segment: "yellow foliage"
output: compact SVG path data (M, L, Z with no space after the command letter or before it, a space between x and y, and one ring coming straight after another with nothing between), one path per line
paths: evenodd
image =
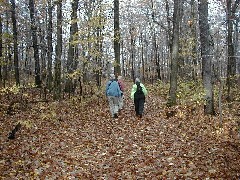
M28 129L32 128L33 126L32 122L29 120L26 120L22 121L18 121L18 123L19 123L23 126Z
M82 73L80 70L76 70L72 73L67 74L67 78L70 79L78 79L80 75L81 77Z

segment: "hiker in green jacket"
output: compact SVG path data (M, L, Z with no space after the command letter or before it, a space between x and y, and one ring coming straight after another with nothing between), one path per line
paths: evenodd
M135 79L135 83L132 87L131 93L131 97L134 101L135 111L137 116L141 118L143 114L145 100L146 94L147 96L147 91L144 85L141 83L139 78L137 78Z

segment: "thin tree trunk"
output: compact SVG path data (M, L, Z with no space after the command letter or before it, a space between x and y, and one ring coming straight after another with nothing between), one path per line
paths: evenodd
M53 9L52 0L48 0L48 19L47 36L47 44L48 48L47 53L47 87L48 89L52 89L52 83L53 79L52 70L52 54L53 52L52 37L53 30L52 15L53 17L52 13Z
M197 64L197 44L196 29L195 16L196 18L195 9L195 0L191 0L191 21L189 25L191 29L191 35L195 43L192 44L194 44L192 48L192 54L191 56L193 64L192 75L193 80L196 81L197 79L197 68L196 70Z
M130 31L131 41L131 69L132 67L131 72L131 76L134 83L135 79L135 75L134 71L135 67L134 65L135 53L135 47L134 34L133 36L134 32L134 27L130 27Z
M145 82L145 65L144 56L144 52L145 48L144 50L144 44L145 40L143 38L143 33L141 33L141 53L142 67L142 81Z
M70 33L69 46L67 64L67 70L68 74L69 74L73 73L76 69L77 65L78 47L74 42L77 38L78 37L75 37L78 30L77 23L77 14L78 4L78 0L73 0L72 2L72 6L71 23L72 21L70 28ZM66 82L65 92L74 92L75 89L72 78L68 78Z
M145 57L144 61L143 65L144 63L144 69L143 67L144 71L144 75L145 75L144 83L147 79L148 81L148 75L149 77L148 73L149 75L148 71L149 63L148 63L150 58L149 57L150 52L149 54L148 43L149 43L148 38L146 32L144 36L145 49L144 53Z
M122 47L121 45L122 49L122 53L121 51L122 57L122 76L124 76L125 78L126 74L125 65L124 52L123 44L123 40L121 41Z
M29 0L29 7L30 11L31 25L32 37L34 53L35 65L35 85L38 87L42 86L41 85L40 68L39 55L39 51L37 39L37 29L35 17L35 11L34 0Z
M101 41L100 39L102 35L101 36L101 31L100 27L97 27L96 38L97 40L96 41L95 48L96 46L96 51L98 52L96 56L95 55L96 66L95 73L97 85L99 88L101 85L100 73L101 69L100 71L101 67L101 56L100 58L101 54L100 56L101 52Z
M157 48L158 50L157 39L155 29L153 25L151 23L151 28L152 38L153 46L152 44L153 48L153 58L155 61L156 70L157 74L157 78L160 79L161 79L160 74L160 64L158 56L158 52ZM154 19L155 19L154 6L153 0L151 0L152 17ZM154 76L153 78L155 79L156 77ZM155 75L155 72L154 73Z
M4 49L6 49L4 54L4 58L3 73L3 85L5 89L6 86L6 82L8 79L8 63L11 58L10 47L10 46L9 42L5 42L6 44L6 48ZM9 15L7 10L6 12L6 21L5 28L6 26L6 31L9 35Z
M12 14L11 18L12 17L13 30L13 34L14 48L14 67L15 77L16 85L18 86L20 85L19 68L18 50L17 33L17 27L15 11L16 7L15 4L15 0L11 0L11 4L12 8L11 10Z
M223 120L222 105L222 97L223 83L220 77L219 79L220 83L219 92L219 107L220 121L220 126L221 128L223 124Z
M91 42L88 40L91 38L91 34L92 28L89 23L87 26L87 36L83 35L83 40L85 37L88 41L87 40L87 45L83 45L83 52L82 50L83 57L86 57L87 61L85 61L84 60L82 69L83 73L83 83L87 82L88 78L88 67L90 63L89 62L91 61L91 57L90 53L91 49ZM93 1L87 1L89 2L85 3L85 7L83 8L87 9L86 16L87 14L87 21L90 21L92 17L92 12L93 14L92 7Z
M97 34L96 49L98 53L97 52L96 59L97 66L96 73L96 77L97 85L100 89L101 85L101 81L102 69L102 62L103 46L103 36L102 32L103 26L103 22L102 17L101 17L103 12L102 11L102 1L99 1L100 8L99 17L100 15L99 20L99 26L97 28L97 32L96 32Z
M1 83L3 79L2 70L2 65L1 65L3 61L3 44L2 33L3 31L1 30L3 30L2 17L0 13L0 81Z
M212 54L210 50L210 30L208 20L208 1L204 0L199 0L199 17L200 35L201 49L202 65L203 85L206 93L205 98L206 106L205 104L204 110L205 114L209 114L213 115L215 113L214 110L214 103L213 92L212 73Z
M237 83L239 87L240 85L240 60L239 55L240 57L239 44L239 35L238 31L239 33L239 27L238 29L239 25L240 17L239 17L236 22L235 27L235 38L234 43L235 45L234 49L235 47L235 53L238 58L237 57L238 61L236 63L236 72L238 73L237 76Z
M100 57L98 57L98 72L97 70L98 74L98 86L101 87L102 83L102 67L103 65L102 60L103 54L102 56L103 52L103 36L102 29L99 29L99 37L100 35L99 39L100 39L98 43L99 43L99 47Z
M40 45L40 56L41 64L40 62L41 66L40 68L41 70L41 81L44 82L45 82L47 76L46 61L47 47L46 49L47 43L45 41L45 35L46 37L45 30L41 27L39 27Z
M170 52L172 52L172 42L173 44L171 37L172 37L171 30L171 22L170 18L171 20L170 13L170 9L168 0L165 0L165 5L166 3L165 7L167 15L167 30L168 28L167 35L167 44L169 48Z
M158 51L158 47L156 38L156 34L154 31L154 56L156 68L157 75L157 79L161 80L159 79L161 79L160 70L160 60Z
M57 4L57 41L56 50L55 67L55 71L54 88L54 99L60 99L61 95L61 66L62 48L62 0L59 0Z
M182 0L174 0L174 5L173 24L173 37L172 42L171 65L170 85L168 104L168 106L172 106L176 104L176 100L177 82L178 67L179 49L179 35L180 25L181 19L180 10L182 7Z
M119 75L121 74L120 59L120 35L119 18L119 0L114 0L114 50L116 65L114 68L114 71L115 75Z
M227 72L227 89L228 95L227 99L229 102L233 100L233 96L231 90L231 89L233 86L235 78L236 72L236 60L234 56L235 56L233 40L233 17L234 19L236 9L235 9L237 4L239 3L239 0L236 0L235 5L233 5L232 0L227 0L227 37L228 53Z

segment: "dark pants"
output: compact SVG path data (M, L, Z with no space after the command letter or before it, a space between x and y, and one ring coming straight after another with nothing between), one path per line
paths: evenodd
M136 115L142 115L143 113L144 108L145 98L134 98L134 102Z

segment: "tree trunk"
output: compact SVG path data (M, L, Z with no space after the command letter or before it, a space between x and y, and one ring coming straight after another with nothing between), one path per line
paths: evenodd
M141 33L141 42L140 40L141 44L141 53L142 67L142 81L145 82L145 68L144 53L144 49L145 51L144 45L145 39L143 39L144 37L143 38L143 33Z
M61 95L61 66L62 48L62 0L59 0L57 4L57 39L56 50L55 67L55 71L54 88L54 99L60 99Z
M2 65L1 65L3 61L3 44L2 33L3 31L1 30L3 30L2 17L0 13L0 81L1 83L3 79L2 70Z
M31 25L32 37L34 53L35 65L35 85L38 87L42 86L41 85L40 68L39 55L39 51L37 39L37 29L35 17L35 13L34 0L29 0L29 7L30 11Z
M12 19L13 29L13 33L14 49L14 67L15 77L16 85L18 86L20 85L19 68L18 50L17 33L17 28L16 17L15 13L16 14L15 10L16 8L15 4L15 0L11 0L11 2L12 10L11 8L12 13L12 17L11 15Z
M239 55L240 57L239 44L239 32L238 34L239 30L239 23L240 19L239 17L236 21L235 26L235 41L234 39L235 48L234 46L236 57L237 55L237 59L238 61L236 63L237 81L238 86L240 86L240 60Z
M97 62L96 76L97 86L100 87L101 87L101 83L102 69L102 59L103 43L103 37L102 30L99 26L99 28L97 28L97 42L96 47L97 51L99 54L100 55L96 55L96 64ZM101 25L101 22L100 23Z
M114 50L116 66L114 68L114 72L116 76L120 75L121 74L120 61L120 35L119 18L119 0L114 0Z
M228 48L227 50L228 54L227 71L227 89L228 95L227 99L229 102L233 100L233 96L231 90L231 89L233 86L235 78L236 72L236 62L234 49L233 38L233 22L235 14L236 9L234 9L235 6L233 5L232 0L228 0L227 3L227 41ZM239 0L236 0L235 5L239 3Z
M202 67L203 84L205 91L206 95L205 96L205 100L206 106L205 104L204 110L205 114L209 114L213 115L214 113L214 102L213 93L212 74L212 57L210 49L210 30L208 20L208 1L204 0L199 0L199 19L200 37L201 47Z
M122 49L122 53L121 51L122 59L122 76L124 76L125 78L126 74L125 65L124 52L123 40L121 40L122 47L121 45Z
M173 24L173 35L172 44L171 61L171 65L170 86L168 103L168 106L172 106L176 104L176 100L177 82L178 67L179 49L179 34L181 18L180 11L182 7L182 0L174 0L174 5Z
M47 48L48 46L47 55L47 87L48 89L52 89L52 83L53 79L52 70L52 54L53 52L52 37L53 30L52 15L53 17L52 13L53 9L52 0L48 0L48 19L47 36Z
M161 79L160 74L160 64L159 60L158 51L157 39L155 29L156 28L152 25L154 24L149 25L151 26L152 42L153 54L153 58L155 61L155 65L154 72L156 68L157 77L157 79ZM154 7L153 0L151 0L152 17L154 20L155 18L154 15L155 17ZM156 77L154 76L151 77L155 79ZM154 73L155 75L155 72Z
M102 47L101 40L102 33L100 28L98 26L97 31L97 38L96 36L97 40L95 47L96 46L97 55L95 56L96 66L95 73L97 85L99 88L101 85L101 55L99 55L103 53L101 51Z
M96 77L97 85L100 89L102 82L101 83L102 70L102 62L103 46L103 35L102 30L104 26L103 25L104 20L102 18L103 11L102 8L102 1L103 0L99 1L100 9L98 21L97 31L96 34L97 34L96 47L97 53L95 57L96 59L97 68L96 71Z
M90 43L92 28L89 23L87 26L87 35L83 35L83 39L87 38L87 43L83 45L83 47L82 56L86 58L88 60L83 62L82 70L83 72L83 83L87 82L88 80L88 71L89 65L91 61L91 57L92 58L90 53L91 49L91 41ZM87 21L89 21L90 22L93 15L92 7L93 1L89 1L85 3L83 4L85 4L84 8L86 9Z
M170 52L172 52L172 46L173 48L172 43L173 43L171 37L172 37L171 30L171 24L170 9L168 0L165 0L165 5L166 3L165 7L167 15L167 30L168 28L167 35L167 44L169 48Z
M197 79L197 68L196 70L197 64L197 44L196 29L195 16L196 18L195 5L195 0L191 0L190 5L191 3L191 21L189 25L191 29L191 36L193 39L195 43L194 43L192 47L192 51L191 56L193 64L192 75L193 80L196 81Z
M41 71L41 81L44 82L45 82L47 74L46 63L47 47L46 48L47 44L45 40L45 35L46 37L45 30L43 27L39 27L39 33L40 39L39 37L40 41L40 47L39 45L40 49L39 48L40 52L40 57L41 63L40 61L41 67L40 66Z
M72 1L72 5L71 22L72 22L70 28L70 33L69 46L67 64L67 70L68 74L72 74L76 69L77 67L78 49L78 45L73 42L77 39L76 34L78 32L77 21L77 14L78 4L78 0L74 0ZM66 82L65 91L68 92L74 92L75 88L73 83L73 79L70 77L69 77Z
M6 85L6 81L8 80L8 65L10 58L11 60L11 55L10 50L11 46L9 42L5 42L6 44L6 46L5 51L3 57L4 55L3 61L4 65L3 66L3 86L5 89ZM10 32L9 31L9 15L7 10L6 12L6 21L5 28L6 26L6 31L9 35Z
M134 73L135 65L134 61L135 57L135 47L134 32L135 31L134 27L130 27L131 44L131 69L132 67L131 72L131 76L134 83L135 79L135 71Z

